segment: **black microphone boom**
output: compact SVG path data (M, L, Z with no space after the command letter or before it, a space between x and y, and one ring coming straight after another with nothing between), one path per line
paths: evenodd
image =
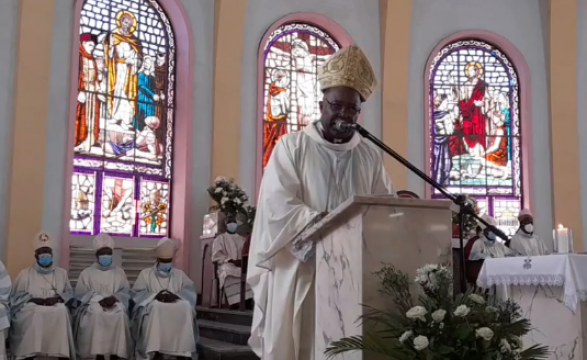
M461 254L461 272L460 270L461 290L464 294L466 290L466 262L464 250L464 242L463 233L465 215L473 216L479 222L483 224L504 241L508 240L507 236L499 229L477 215L475 211L464 195L460 195L456 196L447 191L444 187L419 169L380 140L357 123L349 123L336 121L335 127L346 130L351 128L357 131L360 135L369 140L386 153L391 156L423 180L441 193L459 207L460 230L459 239Z

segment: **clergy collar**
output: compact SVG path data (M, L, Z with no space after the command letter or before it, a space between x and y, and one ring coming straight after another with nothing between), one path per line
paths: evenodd
M346 143L335 144L328 141L323 138L321 130L318 128L321 124L317 121L310 124L303 129L304 133L309 136L312 140L321 145L330 149L337 151L345 151L350 150L356 147L361 141L360 135L356 132L354 133L352 138Z

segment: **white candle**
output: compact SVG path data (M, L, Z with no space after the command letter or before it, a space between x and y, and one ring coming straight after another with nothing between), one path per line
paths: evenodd
M562 224L559 224L557 229L554 232L555 250L559 253L568 253L572 251L572 246L570 245L572 240L571 238L569 229L562 226Z

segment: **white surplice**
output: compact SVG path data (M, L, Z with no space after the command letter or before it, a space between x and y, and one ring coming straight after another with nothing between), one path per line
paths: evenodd
M11 350L16 359L40 356L75 358L75 349L69 310L62 302L52 306L40 306L28 301L34 298L49 298L59 294L66 304L73 297L73 293L66 270L57 267L46 269L36 266L22 270L15 280L11 297L12 323L12 329L10 337Z
M469 260L475 261L476 260L481 260L489 258L501 258L505 257L514 256L514 252L509 248L505 246L502 242L496 240L492 242L487 240L487 238L482 234L479 239L474 243L470 253Z
M314 295L315 259L304 262L293 255L290 246L297 234L322 212L333 210L354 194L394 194L393 185L384 169L381 154L374 146L355 133L349 143L333 144L323 139L315 122L300 132L284 135L277 144L265 169L261 186L255 224L252 235L247 280L253 290L255 303L254 316L249 344L255 353L264 360L310 360L314 358L315 299Z
M550 254L541 238L534 234L529 234L525 233L521 228L511 237L510 247L513 252L518 256L537 256Z
M115 355L121 358L130 359L132 344L129 319L127 313L128 304L130 299L130 288L127 278L123 269L113 266L105 268L96 263L82 271L76 286L75 295L81 304L76 316L74 331L79 356L83 359L94 358L98 355ZM103 299L114 295L118 301L111 309L105 309L98 303Z
M154 266L141 271L132 289L132 298L135 304L132 316L132 327L133 337L136 343L136 359L141 360L148 360L152 354L157 352L171 356L192 357L196 352L196 344L198 337L195 308L197 296L193 283L182 270L173 268L170 273L163 273ZM171 303L160 302L155 299L156 295L162 290L167 290L180 298L177 302Z
M232 263L229 263L228 260L242 260L242 252L246 239L238 234L223 233L217 236L214 240L212 247L212 261L218 264L217 273L219 281L219 286L223 288L229 305L237 304L240 300L241 282L241 268ZM253 296L249 285L247 283L246 288L245 299L249 299Z

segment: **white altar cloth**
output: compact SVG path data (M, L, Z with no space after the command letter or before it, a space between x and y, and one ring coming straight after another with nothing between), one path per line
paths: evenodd
M537 344L548 346L551 352L548 360L571 359L587 359L587 280L587 255L571 254L562 254L532 257L516 257L485 260L477 281L478 285L485 288L495 285L508 285L509 298L520 306L524 317L530 320L532 329L523 340L524 348Z
M555 255L524 257L494 258L485 260L477 280L477 286L487 288L493 285L520 285L524 286L537 285L559 286L563 288L565 305L575 313L579 301L587 301L587 255L573 254L555 254Z

